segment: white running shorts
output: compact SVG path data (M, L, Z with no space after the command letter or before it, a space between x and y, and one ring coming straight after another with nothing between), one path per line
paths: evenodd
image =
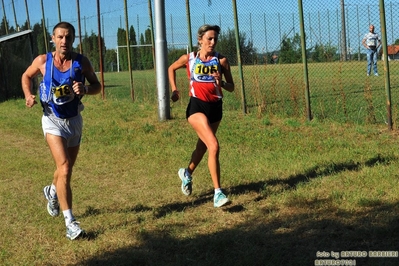
M66 119L61 119L56 117L52 115L46 116L48 115L42 115L42 127L44 135L45 137L47 133L57 136L61 136L67 140L67 147L74 147L80 145L82 134L83 124L83 120L80 114L74 117Z

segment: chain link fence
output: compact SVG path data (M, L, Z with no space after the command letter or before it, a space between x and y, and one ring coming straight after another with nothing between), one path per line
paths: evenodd
M0 38L0 102L10 99L23 97L23 93L20 85L21 83L20 79L22 74L33 59L32 56L32 45L30 37L30 31L24 31L12 34ZM36 84L34 84L34 89L36 89Z
M396 89L398 82L397 69L399 56L389 52L394 51L395 43L399 41L397 22L394 15L399 8L399 2L385 2L384 18L386 22L385 29L387 40L389 61L388 69L384 65L381 47L378 56L378 76L367 76L366 50L362 44L363 37L369 30L369 25L374 23L377 34L382 38L382 30L379 1L338 0L325 2L308 0L302 0L302 10L296 1L286 1L279 3L273 1L253 0L249 2L237 1L236 7L233 1L223 1L223 4L213 2L210 6L200 1L191 1L190 10L191 28L194 41L196 29L204 23L220 25L223 32L220 37L220 43L235 30L239 31L241 51L241 67L238 60L234 42L230 43L233 49L219 44L217 48L228 57L233 66L234 76L237 87L235 94L236 98L243 98L241 104L245 103L247 112L256 112L262 115L281 115L289 117L305 117L309 115L314 119L331 119L342 122L369 123L390 123L389 118L397 119ZM167 27L167 32L176 34L177 29L184 30L188 27L187 18L184 14L184 6L181 2L181 9L174 12ZM301 24L304 32L306 47L306 65L302 56ZM390 92L386 91L386 82L384 75L389 70ZM386 104L391 102L387 95L392 97L394 105L391 113L386 110L392 107ZM235 16L237 19L238 29L235 28ZM241 68L243 74L242 79L238 72Z
M165 0L165 14L169 64L182 54L197 48L196 31L202 24L218 24L222 31L217 49L228 58L231 64L236 87L234 94L225 98L225 109L243 110L265 116L280 116L317 119L321 120L330 119L341 122L364 123L389 123L391 117L395 125L398 118L398 83L399 35L398 19L395 15L399 10L399 1L351 0L315 1L316 0L290 1L255 0L246 1L169 0ZM122 60L126 49L126 44L118 40L120 30L125 30L128 23L133 66L133 71L137 101L145 94L139 91L156 87L156 78L153 71L153 55L148 46L154 47L151 37L154 33L154 1L128 1L127 6L128 21L127 23L123 2L100 1L100 27L107 51L105 61L105 71L128 71ZM383 59L383 49L380 48L378 56L378 76L366 76L367 63L366 50L362 44L363 37L369 30L369 24L375 25L375 30L387 44L387 63ZM81 4L80 38L98 34L99 30L96 1L88 0ZM57 17L55 9L45 19L47 30L51 33L52 27L60 20L70 21L78 30L77 7L76 3L70 3L62 7ZM184 74L178 77L178 86L183 89L187 87L187 79ZM240 51L241 57L237 56L235 35L239 35ZM383 3L384 10L380 10L380 3ZM31 25L36 22L31 18Z
M362 44L363 37L369 30L369 24L375 25L375 31L382 39L384 30L387 34L386 39L388 51L395 45L398 35L395 18L391 15L399 8L399 4L385 1L385 8L384 19L387 25L381 25L379 1L363 1L347 0L335 3L334 9L313 8L304 1L305 31L308 51L307 55L309 71L309 83L312 113L315 118L331 118L341 121L351 121L359 123L390 123L390 118L397 119L397 103L392 113L388 112L390 101L387 97L392 92L393 104L397 98L396 88L398 80L397 72L398 64L393 60L389 61L388 69L384 65L382 54L382 45L379 51L378 60L378 70L379 76L367 75L367 51ZM390 82L390 92L386 91L386 81L383 74L389 69Z

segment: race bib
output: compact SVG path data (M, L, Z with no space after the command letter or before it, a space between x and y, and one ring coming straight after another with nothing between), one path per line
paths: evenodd
M64 85L56 86L52 87L53 102L58 105L62 105L66 103L70 102L75 98L75 94L74 94L72 89L69 84L62 84Z
M213 76L209 75L218 71L218 66L215 64L207 64L197 63L195 67L194 74L194 78L196 81L205 82L215 82L215 78Z

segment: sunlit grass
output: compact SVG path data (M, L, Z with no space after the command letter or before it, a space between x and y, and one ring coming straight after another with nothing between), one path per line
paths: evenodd
M392 232L397 231L399 159L397 132L387 130L386 125L382 123L364 125L316 118L310 122L301 116L287 117L283 114L259 113L259 108L244 116L239 108L229 108L230 103L241 103L235 94L226 94L224 118L218 132L221 150L222 185L233 203L224 209L214 209L212 202L212 186L205 158L194 174L194 191L191 197L182 196L177 170L187 164L196 140L195 134L185 119L187 97L171 105L172 120L158 121L155 88L147 87L153 91L142 92L138 87L136 96L148 94L148 98L138 97L134 102L130 98L130 88L122 74L106 76L106 99L99 96L84 97L84 134L81 149L73 175L74 211L83 228L88 232L88 238L76 241L67 241L62 217L52 218L47 213L41 188L51 182L54 164L44 141L40 125L41 109L39 105L31 109L25 108L23 99L0 103L1 164L0 173L0 194L2 225L0 232L0 264L5 265L220 265L314 265L317 251L372 250L397 250L398 236ZM398 265L398 258L356 258L357 265ZM182 76L181 84L187 84Z

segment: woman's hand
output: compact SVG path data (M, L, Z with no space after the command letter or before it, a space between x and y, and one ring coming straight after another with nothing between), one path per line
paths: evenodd
M179 92L178 90L174 90L172 93L171 99L174 103L175 102L178 100L179 100L180 97Z
M222 76L220 72L218 71L216 72L215 72L211 74L215 79L216 84L219 86L221 86L222 78Z

